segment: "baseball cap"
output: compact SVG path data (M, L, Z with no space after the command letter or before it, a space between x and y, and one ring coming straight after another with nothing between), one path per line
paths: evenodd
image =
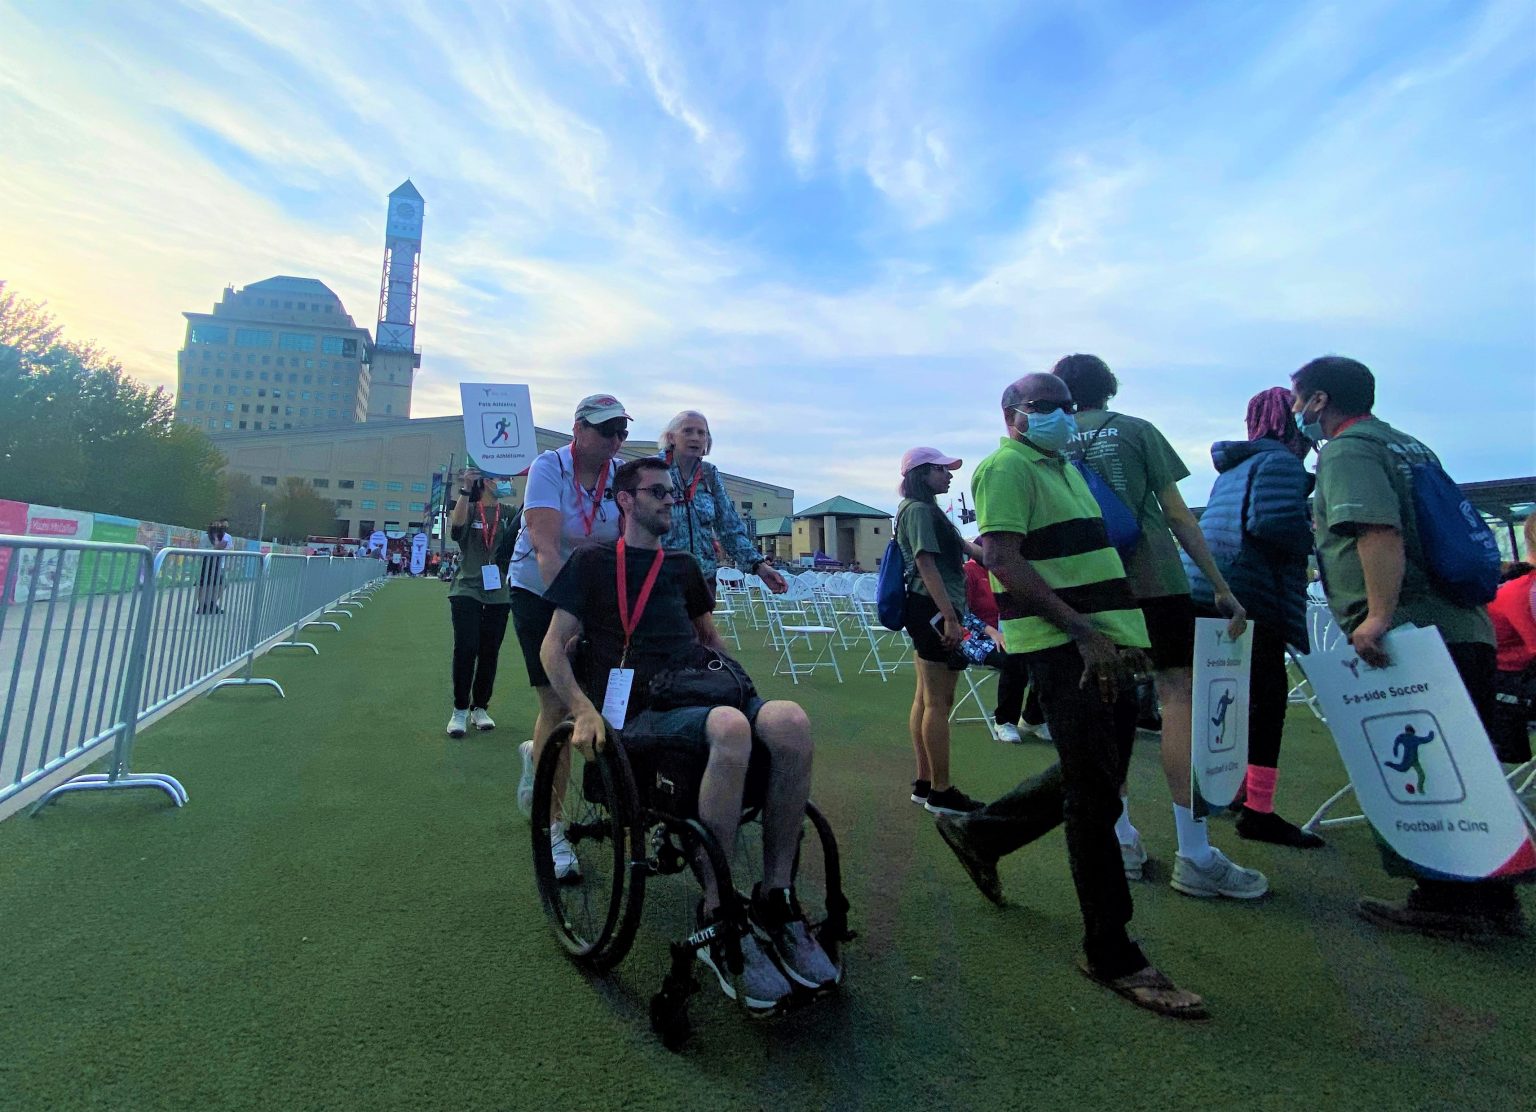
M961 468L963 460L949 456L932 447L914 447L903 454L900 467L900 473L904 478L913 468L926 464L935 464L952 471Z
M574 416L576 420L596 424L618 417L633 420L625 411L623 405L613 395L603 394L594 394L583 398L577 405Z

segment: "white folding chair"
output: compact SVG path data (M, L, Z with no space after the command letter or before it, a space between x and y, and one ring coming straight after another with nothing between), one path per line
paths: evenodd
M712 616L714 623L722 635L730 638L738 650L742 647L736 626L736 612L733 602L732 591L720 590L717 594L715 606Z
M990 736L996 737L997 722L983 695L989 680L994 679L997 670L982 666L964 669L960 675L966 690L952 705L949 720L951 724L979 722L985 725ZM974 706L974 713L961 713L969 706ZM979 670L982 674L979 680L972 674ZM991 700L995 705L995 697Z
M876 576L868 575L860 578L855 585L853 597L854 608L852 612L863 640L867 641L869 647L859 667L860 674L877 673L885 683L888 675L911 663L911 645L904 633L887 629L878 622L876 600Z
M768 612L774 644L780 652L773 671L775 675L788 674L797 686L800 676L813 674L817 668L832 667L840 684L843 680L833 645L838 629L817 619L812 587L798 579L791 582L786 594L768 596ZM793 653L798 641L804 641L804 651L798 661Z

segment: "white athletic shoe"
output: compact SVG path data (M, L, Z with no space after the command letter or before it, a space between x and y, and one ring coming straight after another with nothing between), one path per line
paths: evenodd
M1026 724L1023 728L1023 731L1033 735L1035 738L1048 743L1052 741L1051 733L1047 724L1043 722L1038 725L1032 726Z
M550 826L552 856L556 881L579 881L581 877L579 862L575 853L565 835L563 823L557 822Z
M1149 860L1149 855L1145 849L1139 831L1133 834L1131 843L1120 842L1120 850L1125 877L1129 880L1139 880L1143 878L1145 866Z
M456 709L452 712L446 731L447 735L454 738L461 738L465 736L467 728L468 711Z
M495 729L495 722L484 708L472 708L469 714L469 721L478 731L489 731Z
M1018 725L1010 723L996 723L994 731L994 736L996 741L1012 744L1019 744L1022 740Z
M1197 866L1190 859L1181 855L1176 856L1171 884L1174 889L1182 893L1201 898L1223 897L1237 899L1256 899L1266 894L1270 888L1263 872L1238 866L1218 850L1213 848L1210 862L1204 867Z
M522 761L522 772L517 791L517 805L524 817L531 817L531 812L535 773L533 757L533 740L529 739L520 744L519 749Z

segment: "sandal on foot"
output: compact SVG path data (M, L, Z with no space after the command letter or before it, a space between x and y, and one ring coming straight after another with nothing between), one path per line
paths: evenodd
M1191 993L1196 1003L1178 1004L1171 1000L1172 995L1182 992L1165 974L1150 965L1137 972L1118 978L1101 977L1084 958L1078 962L1078 968L1087 978L1113 992L1137 1006L1167 1017L1185 1020L1204 1020L1210 1017L1203 999Z

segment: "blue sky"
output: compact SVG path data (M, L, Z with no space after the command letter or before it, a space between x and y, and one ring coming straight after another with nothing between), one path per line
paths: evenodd
M459 380L530 382L539 423L562 428L578 396L611 389L650 436L685 405L711 416L720 466L794 487L801 507L837 493L893 509L896 461L907 446L930 443L975 462L996 444L1002 386L1072 350L1098 352L1121 374L1119 408L1156 421L1192 467L1185 496L1202 503L1210 483L1209 442L1241 434L1245 399L1319 353L1353 354L1378 372L1381 415L1427 439L1463 481L1536 473L1536 23L1530 3L911 3L657 4L614 2L244 4L236 1L89 4L0 0L1 277L119 356L142 379L172 386L185 309L207 309L222 289L281 273L320 277L372 328L386 193L409 176L427 199L416 416L456 412Z

